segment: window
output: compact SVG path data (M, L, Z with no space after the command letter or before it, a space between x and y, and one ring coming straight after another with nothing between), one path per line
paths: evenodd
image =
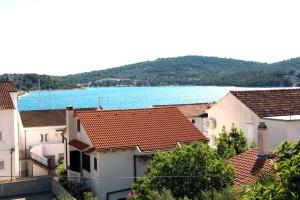
M98 158L94 157L94 170L97 171L97 159Z
M77 131L80 132L80 120L77 120Z
M195 119L192 119L192 123L195 124Z
M83 169L84 169L89 172L90 172L90 156L83 153L82 156L82 165Z
M0 141L2 141L2 132L0 132Z
M48 141L48 134L45 134L45 141Z
M80 169L80 152L78 151L70 151L70 170L77 172L78 172L82 171Z
M0 161L0 170L4 169L4 161Z
M45 140L44 139L43 134L40 134L41 139L40 140L41 142Z

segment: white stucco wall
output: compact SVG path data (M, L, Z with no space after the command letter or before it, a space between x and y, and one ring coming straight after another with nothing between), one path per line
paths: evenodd
M37 165L33 163L33 167L32 165L33 171L32 169L33 173L33 176L43 176L48 175L48 171L44 168L42 168Z
M91 155L91 173L84 171L84 176L100 177L102 178L95 178L89 179L92 190L101 199L106 200L107 193L126 189L131 188L131 185L135 182L134 175L134 155L142 154L136 150L120 150L118 151L96 152ZM141 161L140 159L136 159L136 176L142 176L146 172L146 168L150 162L148 161ZM120 192L110 195L110 200L114 200L126 197L129 191L123 191L125 192ZM98 156L98 170L95 172L93 168L94 156Z
M18 155L19 155L18 149L19 151L18 143L19 145L18 136L18 114L16 110L11 109L9 110L0 110L0 132L2 132L2 141L0 141L0 161L4 161L4 169L0 170L0 175L3 176L8 176L6 177L1 177L0 180L6 179L10 179L11 173L11 167L12 165L13 176L18 176L19 174L19 159ZM12 163L11 160L11 155L10 151L11 149L15 149L14 150L12 154Z
M208 130L209 135L218 137L218 135L221 131L224 125L226 127L226 131L230 129L233 123L237 128L241 128L244 132L250 143L253 139L257 140L257 127L260 121L262 121L256 114L242 103L235 97L230 93L229 93L213 106L207 110L208 114L208 119L214 119L216 122L216 128Z
M286 121L263 119L259 118L254 112L242 103L234 96L230 93L229 93L224 97L217 103L209 109L207 110L209 119L214 119L216 122L216 129L208 129L208 133L210 136L214 136L218 137L218 135L221 131L224 125L228 131L229 130L233 122L237 128L241 128L244 132L250 144L253 139L257 141L257 127L260 122L265 122L268 128L269 140L269 146L272 151L279 145L286 140L295 141L300 140L300 121Z
M192 120L195 120L195 123L193 123L196 127L196 128L202 132L203 133L204 132L203 127L203 118L199 117L193 117L189 118L189 121L192 122Z
M22 130L20 134L21 145L24 150L25 148L25 142L26 144L26 149L30 149L32 147L37 146L43 144L60 144L62 143L61 130L65 128L65 126L53 126L49 127L41 127L27 128L23 128L23 132ZM48 134L48 141L45 141L45 135ZM43 141L41 141L41 133L43 136Z

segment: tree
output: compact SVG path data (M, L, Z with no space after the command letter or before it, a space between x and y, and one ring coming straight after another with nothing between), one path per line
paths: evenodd
M229 133L226 130L225 126L223 126L222 131L219 135L219 137L217 141L217 151L219 155L226 159L230 158L241 153L245 152L248 148L247 140L242 130L240 129L238 130L233 123Z
M234 173L233 168L212 149L206 144L200 142L196 142L189 145L184 145L183 147L174 149L167 152L160 152L155 154L153 160L148 168L147 173L144 177L138 180L138 183L133 186L133 190L137 197L137 199L149 199L148 196L151 191L162 192L163 188L170 190L175 199L187 197L193 199L197 198L201 199L204 191L210 191L212 184L216 191L220 191L233 183L233 179Z
M300 198L300 140L298 143L292 142L285 142L277 148L276 155L276 160L272 166L272 168L269 172L265 172L259 175L254 183L250 185L248 192L242 198L246 200L255 199L272 199L276 200L285 199L295 200Z

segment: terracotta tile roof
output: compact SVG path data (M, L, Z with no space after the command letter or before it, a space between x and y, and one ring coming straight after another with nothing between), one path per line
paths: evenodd
M89 147L90 146L78 140L74 139L70 141L69 144L70 145L74 147L79 150L83 150Z
M63 109L59 109L55 110L36 110L20 111L20 114L22 122L24 127L36 127L55 126L65 126L66 124L66 111Z
M231 91L231 93L239 99L243 103L260 117L280 116L293 115L300 115L300 89L298 88L296 89L281 89L261 90L239 91Z
M262 170L269 170L271 166L271 161L274 160L270 158L260 159L257 158L258 152L258 148L253 148L243 153L233 157L229 159L229 163L232 164L235 169L235 175L234 184L240 185L245 184L247 184L253 181L257 173Z
M37 127L56 126L65 126L66 124L66 110L64 109L54 109L52 110L34 110L20 111L20 114L23 125L25 128L32 127ZM96 108L82 108L80 109L74 109L77 110L96 110Z
M1 81L0 84L0 110L3 109L14 109L15 107L11 98L10 93L11 92L17 92L17 89L14 83L10 81Z
M153 108L143 109L121 110L93 111L81 112L77 111L75 115L78 117L91 141L96 149L121 148L133 147L138 146L142 151L151 150L155 150L171 148L176 146L178 142L207 141L204 135L192 124L188 120L176 107L166 107L164 108Z
M195 103L193 104L181 104L163 105L155 105L152 107L176 107L188 118L194 117L198 117L198 116L209 108L214 104L210 103Z

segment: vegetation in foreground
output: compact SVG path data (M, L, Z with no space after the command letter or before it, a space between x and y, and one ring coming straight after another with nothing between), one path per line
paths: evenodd
M296 200L300 199L300 140L298 143L292 142L285 142L277 148L276 155L276 159L272 166L271 170L269 172L261 173L253 184L251 184L249 188L245 193L243 197L244 200L259 199L257 200L264 199L281 200L283 199Z
M207 85L230 86L257 87L280 87L300 85L300 58L297 58L271 64L213 57L193 56L183 56L185 57L163 58L152 61L137 63L109 69L64 76L54 76L31 74L8 74L0 75L0 80L5 80L9 79L15 82L19 90L38 90L40 81L41 89L66 89L90 86L155 86L178 85Z
M181 148L177 148L167 152L160 152L155 155L149 167L146 175L137 182L133 187L133 194L130 195L130 199L147 199L151 200L153 196L173 194L171 195L176 199L204 199L210 196L211 189L214 189L218 193L222 193L227 188L233 184L234 170L222 157L218 155L216 151L212 149L206 144L200 142L196 142L190 145L186 145Z
M248 148L248 144L247 139L244 134L242 130L237 128L236 128L233 123L232 126L229 132L227 132L225 127L224 125L220 134L219 133L219 137L217 140L217 151L220 156L226 159L230 158L241 153L245 152Z

